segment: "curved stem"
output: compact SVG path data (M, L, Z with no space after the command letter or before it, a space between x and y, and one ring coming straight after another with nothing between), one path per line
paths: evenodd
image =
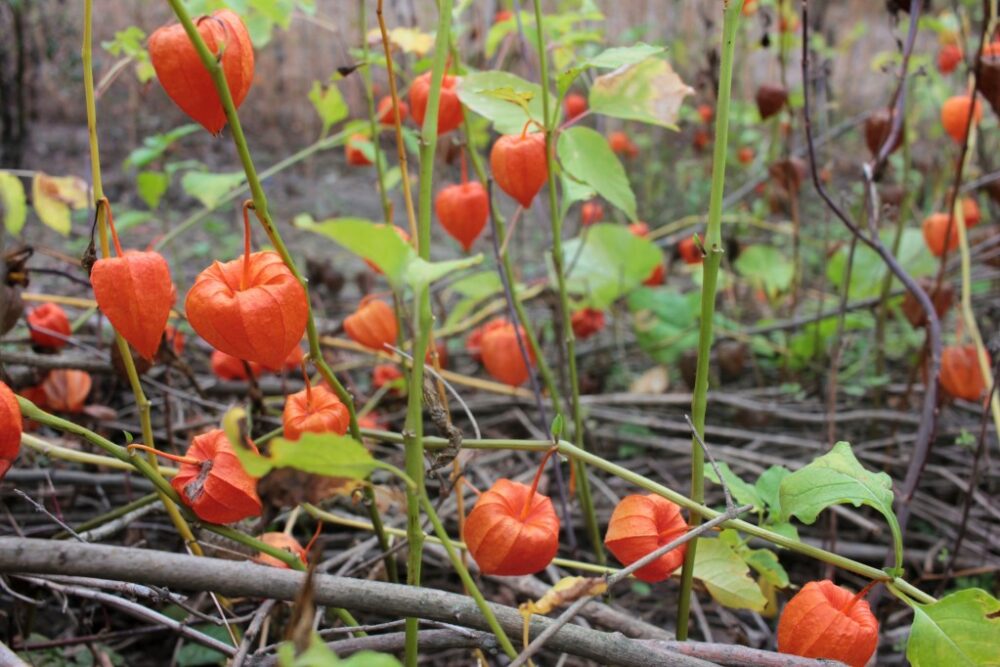
M708 253L703 263L703 274L699 339L695 385L692 401L692 419L696 433L692 440L691 499L700 506L704 497L704 453L698 441L704 434L707 405L709 362L712 344L718 273L724 250L721 233L721 219L725 181L729 111L733 70L735 40L742 3L729 0L724 3L724 16L722 36L722 51L715 118L715 141L712 171L712 179L705 244ZM677 617L677 639L683 641L687 639L690 602L697 545L697 538L688 544L683 567ZM701 522L701 516L692 513L690 523L693 528Z
M533 0L542 92L542 101L548 175L548 193L552 240L552 260L559 296L559 311L568 367L575 445L584 447L583 413L579 393L579 382L575 348L575 338L571 323L571 315L564 266L565 260L562 247L562 221L557 199L557 179L553 150L554 126L557 109L550 110L548 60L545 42L540 0ZM593 504L586 467L578 462L575 466L578 493L588 535L597 560L601 563L605 562L602 537Z
M348 409L350 417L350 431L354 439L361 440L353 398L336 377L322 354L319 337L308 294L308 285L289 252L269 213L267 199L257 172L221 65L208 49L181 0L167 0L199 55L200 60L209 72L224 109L233 137L233 141L246 175L254 206L255 214L281 258L307 294L306 302L308 311L307 328L310 356L325 380ZM366 498L373 523L376 527L381 548L387 552L388 543L376 505L370 498ZM387 555L386 565L391 577L395 570L395 563Z
M378 186L385 224L393 225L393 210L386 186L386 160L379 141L379 125L380 121L376 116L376 112L371 71L370 51L367 35L368 24L367 11L368 0L359 0L359 20L363 65L360 70L364 86L370 129L375 156L375 163Z

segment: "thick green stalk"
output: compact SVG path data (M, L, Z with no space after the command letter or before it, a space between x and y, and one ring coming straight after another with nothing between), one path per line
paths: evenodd
M112 255L108 235L108 224L110 217L110 206L103 192L97 124L96 107L92 59L92 18L93 0L84 0L84 31L81 57L84 70L85 99L92 175L92 193L98 221L98 230L102 257L107 258ZM148 447L155 448L151 416L151 405L142 388L129 345L116 330L115 339L137 407L143 441ZM204 555L188 525L175 505L164 495L160 494L165 510L179 534L194 555ZM157 465L156 457L150 452L148 461L154 469Z
M731 0L725 0L724 7L723 40L717 101L711 190L705 244L708 256L704 258L699 339L695 386L692 402L692 419L698 435L692 439L691 500L700 505L704 498L704 455L698 438L703 436L706 416L709 367L709 361L713 339L713 330L718 272L724 250L722 245L721 222L727 152L727 141L735 40L742 3ZM696 538L688 544L683 568L677 618L677 638L682 641L687 639L690 600L697 543ZM691 514L691 525L696 526L702 521L699 515Z
M370 129L375 155L375 163L378 186L385 222L389 225L393 224L392 207L386 187L385 168L385 157L379 143L379 122L376 116L376 109L374 97L367 34L367 8L368 0L359 0L359 21L364 65L359 69L363 80L370 124Z
M562 245L562 221L557 198L557 177L555 166L553 139L556 109L550 110L548 60L545 43L540 0L533 0L542 92L542 102L545 130L546 160L548 172L548 192L552 238L552 260L559 296L559 310L568 366L570 389L572 398L571 405L574 427L574 443L583 448L583 416L579 393L579 383L575 347L575 338L572 327L570 307L563 264L564 260ZM602 537L593 504L586 468L582 463L576 463L575 467L578 492L587 532L598 562L605 562Z
M348 409L350 417L350 431L354 439L361 440L353 398L336 377L323 356L318 333L308 295L308 285L289 252L269 213L267 199L250 153L247 141L220 62L206 45L181 0L167 0L199 55L202 63L209 72L224 109L232 133L233 141L244 169L252 197L255 214L284 263L306 292L306 300L308 312L307 329L310 357L327 383L335 392ZM383 552L388 549L388 543L376 505L372 498L368 498L368 506ZM395 567L386 556L386 566L391 575Z

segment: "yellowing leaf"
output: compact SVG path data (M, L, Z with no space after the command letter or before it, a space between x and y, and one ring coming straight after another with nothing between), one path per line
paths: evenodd
M11 234L19 234L25 222L26 216L26 197L24 188L19 178L7 172L0 172L0 205L3 209L4 214L3 218L6 229Z
M529 601L521 604L518 609L527 622L532 614L546 615L555 609L573 602L584 596L594 596L602 594L606 591L607 587L606 581L602 578L576 577L565 577L558 582L543 595L537 602Z
M434 36L413 28L398 27L388 31L389 40L391 46L404 52L424 56L430 51L434 43ZM372 29L367 36L370 45L378 45L382 43L380 29Z
M82 179L73 176L63 177L53 177L37 171L33 180L32 189L32 199L35 210L42 222L63 235L68 235L71 227L70 208L81 209L87 207L88 197L88 186Z
M589 103L591 111L615 117L649 123L675 129L680 107L685 97L694 93L694 89L687 85L665 60L655 57L650 57L640 62L624 66L596 78L590 92Z

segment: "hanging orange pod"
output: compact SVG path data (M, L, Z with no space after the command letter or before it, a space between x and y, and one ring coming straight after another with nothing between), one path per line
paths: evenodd
M978 124L982 118L982 106L978 99L966 95L952 96L943 103L941 111L941 122L946 132L957 143L963 143L969 130L968 123L971 106L973 124Z
M503 478L499 479L491 488L480 496L465 522L463 537L471 555L484 575L515 576L533 574L547 567L558 552L560 523L550 499L536 490L547 459L547 454L541 464L531 486Z
M67 344L67 338L72 334L69 320L64 310L58 304L47 302L29 311L26 317L31 339L34 344L42 348L59 349Z
M777 646L779 652L809 658L838 660L852 667L864 667L877 649L879 625L867 602L861 598L867 589L856 595L828 580L808 582L786 605L779 620L777 632Z
M681 258L688 265L701 264L704 258L701 250L693 238L689 237L681 240L678 244L678 252Z
M468 181L465 155L463 151L461 159L462 183L445 186L435 197L435 210L442 227L453 238L468 252L487 224L489 213L489 202L486 190L479 181Z
M379 102L377 106L376 117L381 124L386 125L395 125L395 115L391 96L385 96ZM405 101L399 99L399 105L400 123L405 122L409 114L409 107Z
M149 58L166 93L178 107L212 134L218 134L226 124L225 111L210 75L201 60L193 44L181 24L175 23L159 28L151 34L148 42ZM226 8L196 19L198 31L209 50L218 57L221 52L221 63L233 102L237 108L242 104L251 86L254 72L254 55L249 33L238 15Z
M369 348L380 351L387 351L386 345L396 346L398 330L395 316L392 307L380 299L364 300L355 312L344 319L343 326L345 331L351 339Z
M548 172L544 132L528 133L528 122L520 135L501 135L493 145L490 155L490 167L497 185L523 207L528 208L534 198L548 179Z
M586 226L594 224L604 219L605 212L602 205L597 201L588 201L581 206L581 225Z
M437 132L439 136L456 129L461 125L464 119L464 113L456 88L459 78L445 74L443 78L439 98L438 122ZM428 71L414 79L409 90L410 113L419 127L423 126L430 93L432 72Z
M373 163L367 156L362 147L363 145L371 143L366 134L359 133L354 133L345 141L345 152L347 163L353 166L371 166Z
M585 340L603 329L605 325L605 316L602 310L590 308L584 308L573 313L571 317L571 325L575 336L581 340Z
M233 523L249 517L260 516L262 505L256 491L256 480L246 473L225 433L219 429L215 429L194 438L183 458L178 474L171 480L171 484L183 501L201 520L218 524Z
M303 564L307 564L307 552L295 538L282 532L267 532L259 536L260 541L270 546L287 551L297 557ZM289 569L288 565L282 561L270 555L260 551L253 560L259 564L279 568Z
M564 99L564 111L566 121L570 121L580 116L586 112L588 108L588 104L587 100L584 96L577 93L569 93Z
M963 54L961 48L956 44L947 44L942 46L937 55L937 66L941 74L950 74L956 69L963 59Z
M0 480L11 467L19 452L23 430L23 420L20 408L13 391L4 383L0 380Z
M533 350L527 340L523 327L515 326L505 322L504 325L491 328L483 333L481 341L481 353L482 361L488 373L498 381L513 386L518 386L528 379L530 371L524 360L518 340L519 333L525 345L532 367L537 363Z
M629 158L635 158L639 152L638 147L634 144L626 133L622 131L613 131L608 136L608 142L609 146L614 153Z
M494 329L502 328L509 323L506 319L501 317L475 328L471 331L466 339L465 346L466 350L475 361L482 362L481 345L484 334Z
M395 382L403 377L401 370L394 364L378 364L373 368L372 379L372 384L375 389L380 389L386 385Z
M922 231L927 247L934 256L939 257L946 251L950 252L959 246L958 220L951 220L950 234L948 230L949 224L949 215L945 213L934 213L926 218L922 224Z
M82 411L87 397L92 387L92 378L88 372L71 369L56 369L50 371L41 385L41 389L44 394L46 408L54 412L77 413Z
M278 254L270 251L250 253L250 229L247 202L244 206L245 245L243 257L226 263L216 262L198 275L186 298L185 307L188 320L196 332L217 350L268 368L280 368L289 354L301 341L308 321L309 307L305 290Z
M975 199L967 197L962 199L961 203L963 215L964 223L967 229L971 229L980 223L982 218L980 209Z
M609 550L623 565L628 566L650 553L684 535L689 526L681 515L679 506L666 499L654 494L644 495L629 495L622 499L616 507L610 519L604 543ZM637 570L634 574L640 580L653 583L665 580L683 563L686 548L685 544L668 552L649 564Z
M307 382L305 389L288 396L283 410L282 421L286 440L298 441L304 433L336 433L343 436L347 431L350 421L349 411L332 390L322 385L311 387Z
M118 333L145 359L153 360L160 345L176 296L167 260L155 251L123 251L115 227L110 205L105 198L97 204L106 208L114 248L117 256L98 259L93 265L90 276L94 296L98 306Z
M944 347L942 351L940 373L939 377L941 385L951 396L970 401L978 401L987 389L987 385L981 369L977 350L975 345L953 345Z

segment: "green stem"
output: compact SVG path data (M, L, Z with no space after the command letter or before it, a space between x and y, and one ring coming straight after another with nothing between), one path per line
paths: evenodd
M558 204L557 178L553 143L556 108L550 111L548 58L545 43L540 0L533 0L542 91L543 118L545 130L546 160L548 172L548 192L552 238L552 260L559 296L559 311L568 367L575 444L582 448L584 439L583 415L579 392L579 382L575 346L575 338L572 327L570 307L563 264L564 260L562 245L562 220ZM587 532L598 563L606 562L602 539L593 503L586 467L581 463L576 463L575 468L578 492Z
M359 21L364 65L360 68L365 92L370 124L370 129L375 155L375 164L379 191L385 222L389 225L393 224L392 207L386 187L385 170L385 157L379 143L379 121L376 116L376 107L374 97L367 34L367 8L368 0L359 0Z
M83 41L81 54L84 73L85 98L92 180L92 195L97 214L97 222L102 258L112 256L108 235L108 225L110 217L110 205L104 195L101 172L99 144L97 129L96 98L94 89L92 44L93 38L93 0L85 0ZM129 345L116 330L115 339L136 404L143 441L148 447L155 448L151 416L151 405L142 388ZM166 497L161 494L161 500L170 519L179 534L195 555L204 555L191 530L175 505ZM149 463L155 469L157 465L155 455L149 453Z
M709 364L712 343L718 272L724 250L722 245L721 224L727 150L728 126L736 31L742 3L731 0L725 0L724 5L723 42L717 101L711 191L705 245L708 254L704 261L698 353L695 386L692 401L692 420L699 438L703 436L706 416ZM677 637L681 642L687 639L689 614L697 540L693 539L688 544L683 567L677 617ZM704 455L697 438L692 437L691 500L700 506L704 498ZM691 515L691 527L699 525L702 517L695 513Z
M157 501L159 496L154 492L139 498L125 505L117 507L110 511L97 517L91 519L81 524L74 529L76 533L83 533L108 523L139 509ZM67 532L60 532L53 536L53 539L67 539L72 536Z
M353 398L336 377L322 354L319 336L308 295L308 284L295 263L269 213L267 199L250 153L247 141L220 62L207 47L181 0L167 0L195 48L203 64L209 72L224 109L232 133L233 141L246 175L254 206L255 214L284 263L305 291L308 312L307 329L310 357L324 379L348 409L350 417L350 431L355 440L361 441ZM369 499L368 506L382 549L387 549L388 540L384 533L376 504ZM389 573L394 572L394 563L390 565L391 558L387 556L386 563Z

